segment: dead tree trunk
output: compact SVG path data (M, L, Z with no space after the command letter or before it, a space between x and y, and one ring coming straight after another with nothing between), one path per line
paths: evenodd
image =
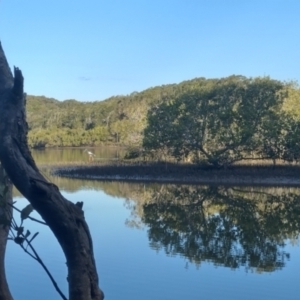
M8 234L9 232L9 224L11 220L12 214L12 207L8 204L12 204L12 187L6 174L0 162L0 300L13 300L13 299L10 293L6 278L5 271L5 254Z
M17 188L28 200L48 225L54 234L62 248L67 261L69 290L69 300L102 300L104 296L98 285L98 277L94 258L92 241L88 227L80 204L78 205L73 204L62 196L57 186L47 181L40 173L32 157L27 144L27 127L25 111L25 104L26 100L23 91L23 77L21 71L17 68L14 69L14 78L11 73L6 59L0 43L0 160L12 182Z

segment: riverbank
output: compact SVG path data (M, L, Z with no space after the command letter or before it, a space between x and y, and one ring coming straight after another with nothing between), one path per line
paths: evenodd
M276 186L300 186L300 166L275 166L271 165L257 166L235 166L225 169L218 169L206 167L200 167L195 165L183 164L147 163L149 164L135 164L127 165L121 164L89 165L54 167L52 171L54 175L65 177L82 179L97 180L145 182L156 182L188 184L230 185L245 185Z

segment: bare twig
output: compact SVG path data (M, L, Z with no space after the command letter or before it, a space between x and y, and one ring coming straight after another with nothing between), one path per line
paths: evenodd
M23 244L24 243L20 243L21 248L29 255L39 263L45 271L50 279L54 287L59 294L63 300L68 300L62 292L58 286L55 280L50 272L38 254L34 248L31 243L28 239L24 234L20 235L23 237L27 244L27 245L26 249ZM28 245L31 250L32 250L33 254L30 253L27 249Z
M29 219L38 223L45 225L47 225L45 222L41 221L30 216L28 216ZM21 212L21 210L20 210L13 205L12 204L8 204L13 207L16 211Z

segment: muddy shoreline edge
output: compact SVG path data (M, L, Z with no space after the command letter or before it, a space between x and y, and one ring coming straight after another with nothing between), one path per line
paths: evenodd
M98 164L93 165L61 166L52 166L52 174L57 176L80 179L111 181L143 182L147 183L152 182L164 183L183 184L216 185L229 185L268 186L300 186L300 166L286 166L280 165L252 166L235 166L225 169L219 169L194 165L173 164L169 163L127 164L113 164L102 165Z

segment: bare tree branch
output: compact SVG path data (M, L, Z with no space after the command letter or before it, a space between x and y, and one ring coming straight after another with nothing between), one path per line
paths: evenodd
M7 239L9 231L9 227L8 223L10 223L11 219L11 214L12 208L8 204L12 204L12 186L0 162L0 220L3 222L0 222L0 300L13 300L7 283L5 271L5 262L4 264L5 252L7 243Z
M22 72L17 68L14 69L14 76L13 80L0 43L0 157L2 163L12 182L22 194L26 197L33 207L41 216L48 225L56 237L62 248L66 257L68 270L69 294L69 300L102 300L104 296L98 285L98 277L94 258L92 241L89 230L82 209L66 199L61 194L57 186L49 182L39 171L30 153L27 142L27 127L25 109L25 104L26 100L23 91L23 79Z

